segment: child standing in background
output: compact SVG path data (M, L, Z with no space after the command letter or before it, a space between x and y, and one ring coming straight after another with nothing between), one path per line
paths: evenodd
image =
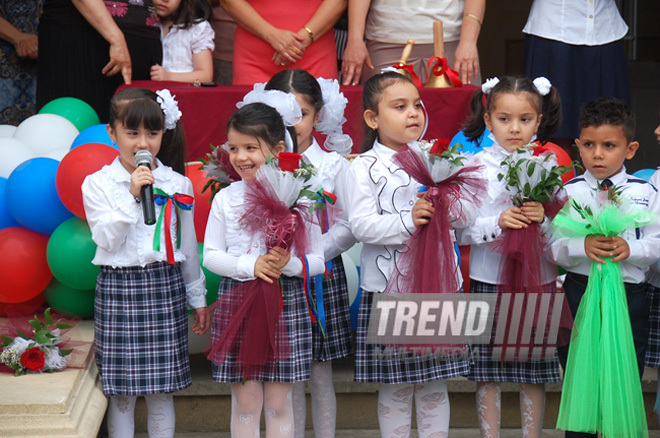
M317 79L302 69L282 71L274 75L265 86L266 90L275 89L293 94L302 109L302 120L294 126L297 135L298 151L306 161L317 169L323 190L338 195L335 205L326 204L325 210L318 210L319 216L323 216L319 222L324 224L323 246L327 275L315 277L310 286L311 293L316 294L316 281L322 281L322 296L316 296L323 302L319 308L324 310L324 329L322 333L320 323L312 327L313 359L309 384L311 396L315 436L321 438L335 437L336 403L332 373L332 360L352 355L353 349L347 281L340 253L350 249L356 241L349 228L345 208L345 175L350 163L337 150L344 155L350 152L352 144L351 138L340 132L343 121L343 112L346 102L339 90L337 80ZM305 382L298 382L294 385L293 400L296 423L296 438L304 438L306 413ZM325 152L312 135L313 129L323 130L328 136L325 146L334 152ZM338 208L343 215L332 223L328 223L333 217L332 211Z
M432 203L417 194L422 186L392 161L395 153L402 147L419 148L416 142L425 127L425 116L418 90L409 78L392 71L373 76L364 86L363 97L365 129L366 133L363 144L363 153L352 162L347 175L349 223L354 236L364 244L361 256L361 286L363 290L358 319L355 380L359 382L379 382L378 415L382 437L410 436L413 397L415 401L419 436L423 438L448 436L450 414L446 379L467 374L470 366L466 360L444 361L435 355L419 355L409 352L401 353L394 357L383 357L384 346L365 343L373 296L385 290L395 268L395 261L417 227L427 224L433 214L448 214L448 212L434 211Z
M154 6L160 19L161 35L163 50L163 64L151 66L151 80L158 81L171 81L195 83L208 82L212 81L214 72L212 53L214 48L214 32L208 20L211 16L212 11L208 0L153 0Z
M494 138L494 144L477 155L486 168L485 176L488 181L489 202L482 205L477 220L469 227L461 231L460 244L470 244L470 293L499 293L505 283L500 268L504 255L495 248L505 229L517 230L528 227L533 221L541 224L541 232L549 232L549 222L541 202L527 201L520 207L512 205L512 194L497 176L503 172L501 163L514 152L537 138L542 142L547 141L552 135L559 123L560 102L557 90L541 78L533 81L527 78L503 77L488 80L473 96L471 103L472 113L464 131L467 138L477 140L487 127ZM501 398L501 382L520 382L520 403L522 436L526 438L541 438L545 403L545 383L560 381L559 365L556 357L549 361L501 362L492 360L492 347L487 345L474 346L479 352L468 378L477 382L476 398L481 438L492 438L500 436ZM534 293L556 293L556 268L539 253L534 256L540 257L540 288ZM482 104L485 96L487 104Z
M139 88L130 88L117 93L111 102L108 132L121 154L114 162L86 178L82 186L85 213L97 250L92 263L101 266L96 288L95 315L95 344L96 360L102 380L104 393L110 397L108 412L108 431L110 437L131 437L134 432L134 409L137 396L146 396L149 436L173 437L175 424L173 393L191 386L191 377L188 352L188 322L186 303L195 310L194 332L201 335L208 330L209 323L204 309L206 305L204 277L200 265L192 209L181 209L169 229L159 230L160 241L154 242L154 228L144 224L140 198L141 187L150 183L170 197L180 195L192 205L193 193L192 183L183 175L185 151L178 107L168 90L152 91ZM136 166L135 153L146 150L156 157L152 166ZM163 208L174 208L169 200L163 207L156 205L156 214ZM154 250L155 243L163 250Z
M320 228L314 224L306 223L310 254L296 254L280 247L268 248L264 233L249 233L241 219L247 208L248 183L255 180L258 169L265 164L268 157L276 157L285 150L285 126L281 116L275 108L259 102L243 105L229 120L227 132L230 163L242 179L221 190L214 198L207 226L204 245L204 267L222 276L219 288L219 303L213 319L212 341L216 344L222 335L218 322L228 310L223 307L223 297L245 282L253 280L269 283L280 282L284 298L280 303L287 336L288 352L285 358L280 358L265 364L246 381L243 365L238 360L237 347L233 347L223 360L213 362L213 381L231 383L232 403L231 428L232 437L259 437L261 411L265 410L266 436L294 437L294 419L291 394L294 382L309 380L312 348L311 320L308 313L302 278L306 270L300 257L306 257L309 263L308 275L318 275L324 271L324 262ZM280 93L294 102L293 97ZM245 326L243 332L253 328Z

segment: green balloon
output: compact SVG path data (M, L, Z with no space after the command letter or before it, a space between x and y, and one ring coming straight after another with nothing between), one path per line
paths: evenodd
M71 97L62 97L51 101L42 107L38 114L53 114L61 116L73 123L80 132L89 127L95 125L100 124L99 118L94 109L87 103L79 99Z
M100 267L91 263L96 251L96 246L91 237L91 232L86 221L79 218L73 217L59 225L52 234L49 239L47 247L47 259L49 267L55 278L64 285L71 288L81 290L95 289L96 281Z
M55 279L53 279L43 292L46 300L51 307L58 312L67 317L93 318L94 314L94 310L95 290L80 290L71 288L64 285Z

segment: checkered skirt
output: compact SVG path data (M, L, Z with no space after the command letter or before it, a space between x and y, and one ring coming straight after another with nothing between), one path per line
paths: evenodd
M349 296L345 271L341 257L336 257L332 262L332 275L323 279L323 300L326 322L326 328L325 337L321 333L318 323L312 326L312 333L313 359L319 361L327 361L348 356L354 353L353 336L351 328ZM315 291L314 278L311 283L311 290Z
M474 354L472 367L467 379L480 382L507 382L536 384L541 383L560 382L559 362L556 353L553 361L502 362L489 360L492 354L492 346L485 344L472 346ZM472 279L470 293L497 293L497 286ZM552 293L556 291L555 283L548 285L548 290L543 293Z
M646 296L649 302L650 306L648 325L648 340L645 361L645 366L656 368L660 368L660 288L655 287L650 284L648 284L646 288Z
M377 356L377 351L383 351L386 347L376 344L365 344L372 302L374 293L363 291L358 316L355 367L355 382L374 382L388 384L413 384L445 379L467 375L470 368L468 360L454 360L441 361L434 355L426 355L420 356L413 353L407 353L400 358L382 358Z
M286 360L282 360L266 365L254 379L263 382L279 382L290 383L309 379L312 356L312 345L311 322L304 293L302 278L281 276L285 298L283 302L283 312L289 340L289 353ZM244 378L243 373L236 369L236 353L230 352L222 363L213 363L212 368L213 380L217 382L234 383L241 382ZM218 298L222 296L241 283L236 280L223 276L219 286ZM211 332L212 343L215 344L219 340L220 334L216 328L216 319L222 315L223 310L219 306L215 309Z
M178 391L192 385L188 352L188 320L186 310L186 290L179 264L173 265L160 262L141 267L114 268L103 265L97 280L95 306L95 342L96 362L102 378L103 390L106 395L118 395L135 396Z

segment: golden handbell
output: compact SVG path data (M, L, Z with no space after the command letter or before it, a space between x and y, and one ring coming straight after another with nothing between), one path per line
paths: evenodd
M444 51L443 24L440 20L433 23L434 47L434 57L441 58L445 58ZM431 68L429 68L428 75L428 79L424 87L433 88L443 88L452 87L454 86L445 73L439 76L434 74Z
M399 61L395 66L400 74L410 77L409 72L402 67L406 65L407 61L410 56L413 47L416 41L409 39L406 44L402 52L401 57Z

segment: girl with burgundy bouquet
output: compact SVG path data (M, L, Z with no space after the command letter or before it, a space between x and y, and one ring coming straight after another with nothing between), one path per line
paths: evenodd
M295 149L295 133L288 136L283 117L289 127L297 121L280 111L285 107L297 109L299 121L300 111L292 95L276 91L262 93L255 91L249 104L247 97L227 124L229 162L241 179L219 191L213 200L204 242L204 266L223 277L219 287L219 296L212 322L212 345L209 356L213 363L213 380L231 384L232 401L231 436L252 437L259 435L261 412L264 408L267 436L294 437L294 423L292 401L293 382L309 380L312 342L311 324L304 292L304 277L320 274L325 270L320 227L312 222L309 203L301 195L308 187L283 190L294 186L300 171L284 172L272 167L277 158L282 168L287 148ZM301 159L296 153L292 159L294 169Z

